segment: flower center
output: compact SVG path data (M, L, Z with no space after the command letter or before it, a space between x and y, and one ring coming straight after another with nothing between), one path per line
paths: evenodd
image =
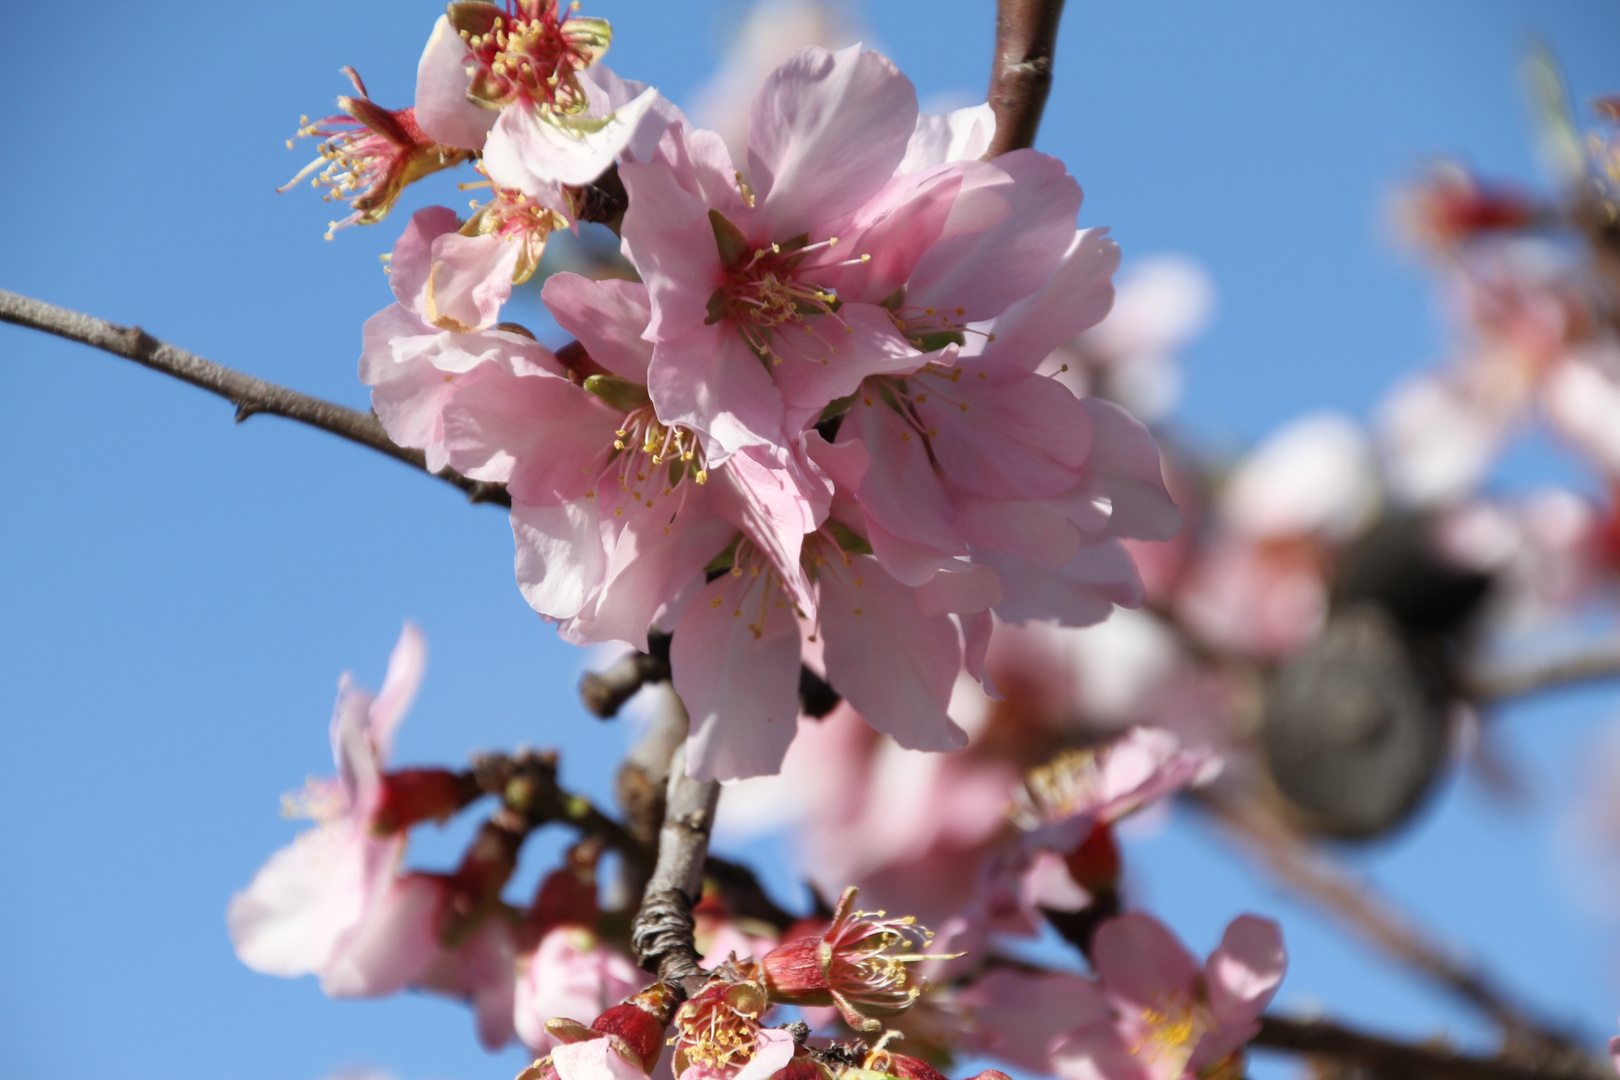
M834 249L840 243L838 236L810 245L806 236L748 251L734 226L716 221L716 233L726 271L722 286L709 298L709 324L730 318L760 360L780 366L786 351L825 364L838 350L835 337L824 336L825 318L841 327L844 335L854 332L837 314L841 304L836 292L805 279L819 269L870 262L869 253L836 262L817 261L807 267L806 260L817 253Z
M470 58L476 68L469 96L495 108L520 99L569 116L585 111L589 102L574 75L593 64L606 50L611 40L611 29L603 19L560 16L558 0L509 0L504 15L492 5L451 4L450 19L470 51Z
M1208 1009L1180 994L1169 994L1160 999L1160 1008L1143 1008L1139 1014L1144 1027L1141 1041L1131 1050L1132 1054L1153 1063L1166 1062L1171 1067L1166 1071L1171 1075L1181 1075L1203 1035L1215 1028L1213 1017Z
M618 489L646 508L652 508L657 498L671 496L688 477L700 485L707 482L708 474L702 448L696 435L684 427L659 423L650 404L628 411L610 447L605 449L594 464L585 466L584 472L598 475L598 484L616 484ZM586 498L596 498L598 489L586 491ZM625 508L619 506L613 513L622 517Z

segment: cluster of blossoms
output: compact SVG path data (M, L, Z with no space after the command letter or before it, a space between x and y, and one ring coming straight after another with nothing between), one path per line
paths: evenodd
M1182 527L1153 436L1119 401L1158 415L1173 394L1172 351L1201 322L1208 287L1184 264L1150 267L1107 328L1119 252L1104 230L1076 228L1082 191L1059 160L1027 148L985 160L997 123L989 104L929 116L894 63L863 46L792 48L756 81L746 118L723 133L698 127L661 95L604 67L610 27L549 0L450 3L421 54L414 106L390 113L360 94L302 132L325 140L310 172L355 211L333 227L382 220L407 183L466 162L484 174L490 196L465 218L441 206L416 211L387 259L394 302L365 323L360 373L388 435L438 469L506 487L521 595L571 643L668 644L669 679L689 718L684 767L698 781L818 775L806 820L812 880L836 904L799 921L749 919L716 887L693 910L701 985L655 983L632 962L626 911L602 911L594 872L605 843L631 844L556 792L554 758L475 763L470 771L387 768L393 731L416 689L424 647L408 626L376 698L343 682L331 731L339 778L314 784L295 807L320 823L269 861L228 913L239 956L258 971L316 975L331 996L380 996L415 987L469 1000L486 1047L518 1038L539 1056L524 1080L636 1080L666 1067L677 1080L939 1080L952 1055L982 1053L1077 1080L1232 1076L1286 965L1277 927L1245 915L1202 968L1157 920L1125 909L1116 821L1221 771L1220 740L1189 731L1187 697L1121 710L1111 730L1067 722L1036 671L1062 673L1066 636L1145 600L1137 564ZM509 315L514 289L535 275L552 232L610 223L635 280L550 273L539 297L572 342L552 350ZM453 873L404 869L408 830L456 814L487 794L500 800ZM587 833L522 907L502 897L527 833L553 820ZM998 950L1051 924L1080 948L1095 976L1034 969ZM842 703L820 723L801 723L801 688L822 682ZM857 890L940 928L856 908ZM771 1010L787 1006L807 1022L771 1027Z
M1179 525L1150 435L1126 411L1037 370L1050 353L1107 314L1118 250L1101 229L1076 230L1081 190L1056 159L1028 149L980 161L995 127L988 105L936 117L919 113L912 84L882 55L859 47L802 49L768 75L752 103L745 162L652 91L616 78L597 61L607 29L532 3L502 17L491 4L461 3L440 23L419 67L416 122L441 145L479 152L496 197L465 222L445 208L419 211L392 252L394 304L367 322L360 374L391 437L474 479L508 485L522 594L571 641L646 644L649 627L673 632L673 683L693 718L687 765L693 777L729 779L776 772L797 727L802 664L907 748L959 749L966 737L946 711L958 670L979 674L995 620L1090 625L1143 595L1122 538L1166 539ZM551 275L542 294L552 316L577 342L555 354L500 314L514 282L533 268L534 238L577 217L592 180L613 163L627 195L621 245L640 282Z

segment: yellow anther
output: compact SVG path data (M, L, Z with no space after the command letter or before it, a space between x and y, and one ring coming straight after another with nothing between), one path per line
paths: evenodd
M864 264L870 262L871 258L870 254L864 253L860 256L860 262Z

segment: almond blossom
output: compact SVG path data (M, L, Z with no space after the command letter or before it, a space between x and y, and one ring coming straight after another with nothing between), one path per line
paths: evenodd
M574 14L555 0L509 0L503 5L480 2L454 2L436 24L419 64L416 107L425 129L445 144L483 152L484 167L497 184L519 191L571 220L574 210L562 187L590 184L604 172L635 135L640 122L651 110L670 111L655 90L622 81L597 63L612 39L607 20Z
M653 310L647 336L655 347L647 383L660 416L699 431L715 461L750 445L780 445L869 375L914 371L925 361L880 304L910 277L928 251L1006 214L1012 177L992 164L966 160L897 176L919 118L914 89L886 57L854 45L835 54L811 45L778 66L756 95L749 133L749 183L741 181L718 134L670 127L650 159L620 168L631 201L624 225L624 249L648 284Z
M1061 1078L1092 1078L1102 1074L1114 1080L1174 1080L1204 1074L1238 1053L1259 1029L1258 1018L1279 987L1287 961L1278 926L1270 921L1245 914L1229 925L1221 943L1202 968L1167 928L1147 914L1132 913L1107 921L1097 932L1093 948L1100 987L1113 1015L1081 1026L1052 1054L1052 1070Z
M379 834L373 821L382 799L382 772L390 755L395 731L415 696L425 662L425 644L417 628L407 623L392 653L382 689L376 696L354 685L348 673L342 677L330 729L337 777L310 781L307 791L288 798L289 811L318 822L264 864L247 888L232 897L226 920L238 957L253 970L286 977L316 973L327 993L342 997L370 991L370 980L361 974L372 930L422 906L423 890L394 877L407 840L403 830Z

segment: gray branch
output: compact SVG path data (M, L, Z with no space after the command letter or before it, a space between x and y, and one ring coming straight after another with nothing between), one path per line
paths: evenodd
M657 973L661 981L693 992L704 978L695 947L692 906L701 896L704 866L720 790L718 782L693 780L685 774L685 749L681 746L670 760L664 819L660 830L656 863L633 926L632 939L638 960L643 968Z
M390 439L376 416L283 387L219 364L152 337L138 326L124 326L0 289L0 321L38 330L108 352L191 384L233 403L238 423L257 413L279 416L320 429L382 453L424 472L428 471L423 451L399 446ZM503 484L475 481L447 468L431 474L465 492L470 501L511 506Z
M1468 679L1467 690L1470 696L1481 701L1489 702L1521 696L1566 685L1620 677L1620 642L1608 642L1586 651L1533 665L1477 672Z

